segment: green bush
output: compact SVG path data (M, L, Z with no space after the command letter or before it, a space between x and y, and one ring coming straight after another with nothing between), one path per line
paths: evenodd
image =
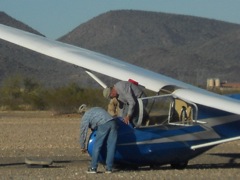
M82 104L86 104L89 106L102 106L100 107L106 106L106 102L102 95L102 90L100 89L95 89L87 88L84 89L77 85L78 84L72 83L74 84L70 84L67 86L49 90L45 97L47 99L46 101L49 107L49 109L53 110L58 113L66 113L77 112L80 105Z
M1 105L7 107L7 109L11 109L15 110L19 109L19 104L23 104L22 93L22 84L21 77L16 75L15 76L9 77L8 77L3 81L3 85L1 89L0 90L1 95L0 97L0 101Z
M14 110L41 110L45 109L46 102L43 102L43 96L45 91L40 84L39 84L35 81L28 78L22 78L24 77L18 75L14 75L5 79L1 88L0 89L1 96L0 99L0 103L2 107L5 107L5 109Z
M102 93L102 89L82 88L78 85L74 83L68 85L63 87L49 89L45 88L36 81L28 78L24 78L16 75L5 79L1 88L0 89L1 94L0 99L0 105L6 109L11 110L52 110L58 113L70 113L77 112L79 106L84 103L90 106L97 106L106 107L108 102L108 101L104 99Z

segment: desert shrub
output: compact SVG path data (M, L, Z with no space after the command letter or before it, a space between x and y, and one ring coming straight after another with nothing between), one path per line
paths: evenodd
M102 90L98 89L85 88L81 88L78 84L72 83L67 86L49 90L45 97L47 103L49 107L49 109L53 110L58 113L66 113L77 112L80 105L84 103L89 105L90 106L104 106L104 99L102 95Z
M47 104L45 101L45 95L47 90L44 89L42 85L41 85L35 80L28 78L24 78L23 81L23 90L22 94L23 102L28 105L29 108L33 110L44 110L47 108Z
M46 103L42 100L46 99L44 97L45 91L41 85L36 81L33 80L29 78L23 78L23 77L19 75L16 75L8 77L3 81L3 85L0 89L1 96L0 97L0 102L1 106L3 106L10 110L27 110L25 109L32 110L41 110L46 108Z
M14 110L18 109L19 105L19 104L23 104L23 101L21 97L22 93L22 84L21 77L16 75L14 76L8 77L3 81L3 85L1 89L0 90L1 95L0 100L1 105L3 105L9 109L14 109Z
M90 106L97 106L106 107L108 100L104 99L102 93L102 89L84 88L80 87L77 83L72 83L68 85L63 87L53 88L46 88L41 85L37 81L30 78L25 78L19 75L15 75L10 77L9 77L4 80L0 89L1 96L0 97L0 103L1 109L15 110L53 110L58 113L69 113L76 112L79 106L84 103Z

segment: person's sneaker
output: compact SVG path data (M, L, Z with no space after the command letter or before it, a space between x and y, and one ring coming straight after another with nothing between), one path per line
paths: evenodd
M87 171L87 173L92 174L97 173L96 169L93 168L89 168Z
M108 174L112 173L112 170L107 170L104 172Z

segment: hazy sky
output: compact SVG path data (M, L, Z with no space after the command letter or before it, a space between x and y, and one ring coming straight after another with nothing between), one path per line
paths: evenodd
M6 13L12 17L26 24L50 38L55 39L64 35L79 25L101 14L111 10L131 9L132 10L141 10L159 12L165 12L169 13L190 15L236 23L240 24L240 0L0 0L0 10Z

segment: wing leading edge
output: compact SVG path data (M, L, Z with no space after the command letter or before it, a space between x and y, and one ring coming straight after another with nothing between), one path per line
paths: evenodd
M53 57L66 62L77 65L86 69L100 73L120 80L128 80L129 78L133 79L137 81L146 88L157 92L163 87L170 84L174 85L179 84L178 86L188 87L189 85L181 82L153 72L130 64L110 57L108 56L85 49L50 39L37 35L3 25L0 25L0 38L10 42L32 50L48 56ZM161 79L161 81L158 80Z
M240 108L240 101L234 100L231 98L226 97L216 94L207 91L160 74L153 72L131 64L95 52L71 45L53 40L10 27L0 24L0 38L7 41L32 50L48 56L53 57L58 59L81 67L87 70L94 71L117 79L122 80L134 79L136 81L147 89L157 92L164 87L169 85L176 86L180 88L173 93L174 95L192 102L238 114L240 114L239 110ZM105 87L104 83L102 86Z

